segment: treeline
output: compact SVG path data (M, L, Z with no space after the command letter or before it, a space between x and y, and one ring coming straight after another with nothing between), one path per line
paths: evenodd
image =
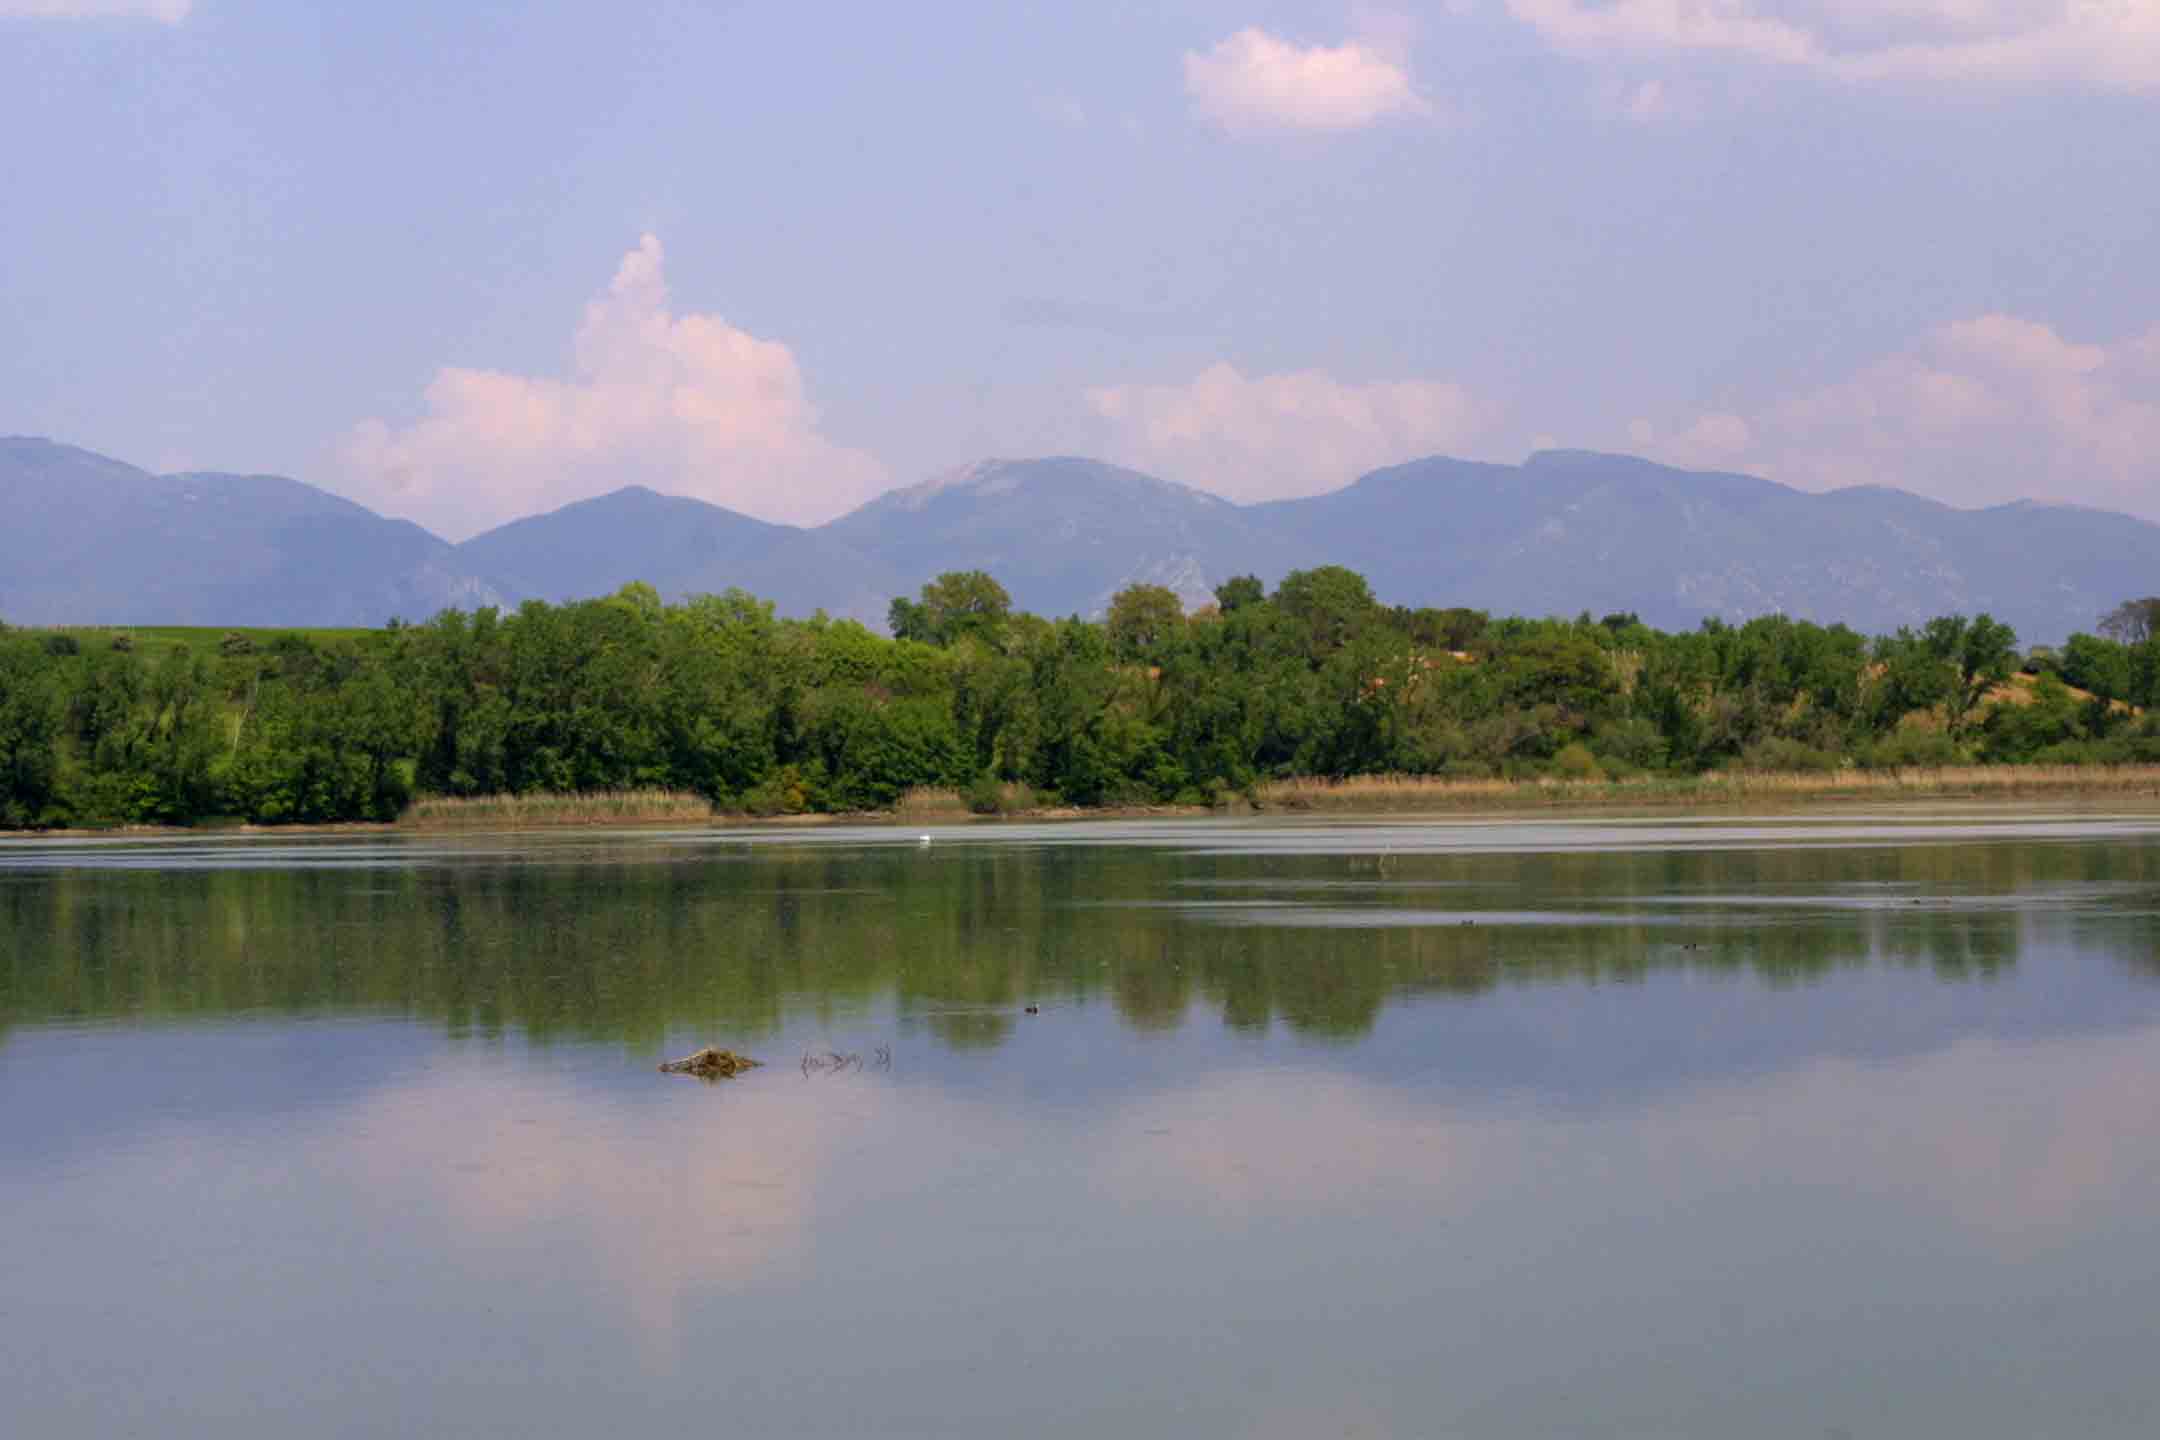
M787 620L739 590L667 606L644 584L589 602L458 613L347 638L239 633L151 658L122 632L0 632L0 825L39 826L241 818L266 823L393 819L417 793L459 796L657 787L696 791L723 808L758 813L877 810L918 786L959 790L974 807L1221 801L1270 778L1390 773L1452 777L1618 778L1736 766L1782 770L1982 762L2116 763L2160 761L2160 728L2142 712L2160 693L2160 600L2130 603L2060 650L2020 657L2012 630L1982 614L1879 637L1777 617L1666 634L1625 615L1534 620L1382 605L1356 573L1331 566L1290 574L1271 592L1250 576L1228 581L1192 616L1166 588L1136 584L1114 597L1102 622L1015 613L1003 588L980 571L946 575L892 606L889 638L853 621Z

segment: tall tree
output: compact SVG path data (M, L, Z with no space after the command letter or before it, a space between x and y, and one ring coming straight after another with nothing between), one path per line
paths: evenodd
M2124 601L2099 619L2098 627L2102 635L2127 645L2136 645L2160 633L2160 597L2146 597Z
M946 572L921 587L918 602L896 597L888 611L888 624L895 638L916 640L935 645L949 645L967 635L993 643L1002 633L1011 614L1011 597L1004 587L984 570Z
M1944 699L1946 724L1953 734L1962 733L1987 691L2007 680L2017 664L2015 630L1984 613L1969 620L1961 616L1937 617L1920 634L1926 649L1949 667L1950 679Z
M1132 584L1119 591L1109 603L1106 626L1113 651L1122 661L1154 664L1183 632L1186 621L1182 605L1175 593L1162 585Z

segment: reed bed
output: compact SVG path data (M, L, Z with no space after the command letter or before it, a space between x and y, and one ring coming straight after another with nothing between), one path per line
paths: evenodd
M1697 776L1570 780L1451 779L1408 775L1284 779L1260 783L1251 799L1261 811L1387 812L1471 809L1524 809L1644 805L1716 806L1818 798L1970 798L2050 795L2149 801L2160 798L2160 765L2106 766L1991 765L1812 772L1723 770ZM709 821L717 815L709 800L694 793L653 788L572 793L419 798L404 812L399 823L417 828L502 828ZM890 813L900 820L957 819L974 812L968 794L949 787L918 787L903 793ZM1002 813L1035 814L1031 792L1000 795Z
M563 793L507 794L473 797L421 797L401 815L399 823L424 828L511 828L664 822L701 822L714 818L713 804L697 793L653 788Z
M2050 794L2160 798L2160 765L2112 766L1993 765L1815 772L1717 771L1691 777L1645 777L1623 780L1556 780L1454 779L1399 775L1269 781L1257 787L1255 798L1261 809L1351 811L1668 804L1721 805L1780 799L1829 798L1945 798Z
M966 798L957 788L918 786L905 791L894 804L893 812L896 817L907 819L966 816L971 809Z

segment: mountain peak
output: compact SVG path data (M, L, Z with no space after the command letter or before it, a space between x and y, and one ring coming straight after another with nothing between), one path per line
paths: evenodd
M1232 508L1232 502L1195 488L1101 460L1072 454L1025 458L987 458L942 471L918 483L891 490L860 507L855 514L913 512L955 497L981 499L1026 494L1086 503L1095 500L1121 504L1138 494L1210 507Z
M379 624L392 616L424 617L448 606L497 602L501 592L485 579L456 570L449 545L408 521L388 519L337 495L286 477L197 471L161 476L79 448L33 437L9 437L0 441L0 481L11 499L11 525L0 528L0 614L14 623L339 626Z
M32 467L56 466L100 473L109 477L142 478L149 473L122 461L46 437L26 435L0 435L0 458L19 466Z
M1016 462L995 458L986 458L939 472L918 483L889 491L879 498L902 510L919 510L942 494L975 490L979 493L996 493L991 490L980 488Z
M1637 455L1573 447L1553 447L1533 451L1523 462L1524 469L1538 469L1595 465L1617 465L1642 469L1666 469L1673 468Z
M989 459L947 471L917 485L892 491L823 528L825 532L886 563L908 591L946 570L983 569L1012 588L1017 603L1045 614L1093 613L1113 592L1134 581L1169 584L1194 604L1224 577L1247 571L1279 572L1277 539L1256 522L1253 513L1217 496L1100 460L1068 455L1021 459Z

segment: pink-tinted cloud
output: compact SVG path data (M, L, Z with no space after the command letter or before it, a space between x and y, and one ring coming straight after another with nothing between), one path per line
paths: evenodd
M1353 1222L1361 1214L1410 1211L1437 1223L1470 1216L1505 1231L1504 1208L1535 1194L1551 1216L1573 1214L1564 1186L1594 1181L1613 1210L1654 1213L1677 1192L1750 1203L1766 1189L1846 1195L1921 1225L1943 1224L1981 1253L2019 1257L2086 1228L2142 1218L2160 1198L2160 1114L2142 1102L2156 1071L2151 1032L2033 1045L1974 1038L1938 1052L1875 1065L1826 1057L1786 1071L1579 1113L1464 1095L1452 1101L1341 1075L1242 1071L1133 1101L1092 1136L1096 1180L1120 1201L1230 1224L1272 1219Z
M453 367L442 369L427 388L424 417L404 428L371 419L354 428L342 448L347 491L365 502L458 539L512 518L639 483L780 522L816 523L841 514L885 488L887 476L875 458L824 437L795 357L786 344L753 336L714 315L671 311L660 241L649 234L623 260L606 291L587 305L576 339L574 374L566 379Z
M823 1106L806 1090L760 1095L753 1104L726 1104L727 1097L697 1094L701 1109L679 1109L658 1119L625 1112L599 1099L559 1093L541 1107L497 1070L451 1069L372 1097L340 1119L314 1146L313 1165L342 1179L355 1198L422 1219L467 1252L519 1255L545 1237L575 1236L562 1253L591 1272L578 1278L619 1303L649 1362L666 1369L677 1359L677 1316L687 1300L747 1284L799 1252L831 1154L870 1121L865 1105Z
M2073 340L2040 322L2000 313L1950 323L1842 380L1768 401L1742 414L1712 413L1696 417L1642 448L1676 464L1747 470L1815 490L1864 483L1892 484L1966 506L2028 498L2095 505L2160 518L2160 327L2109 344Z
M2123 91L2160 89L2160 7L2143 0L1608 0L1507 0L1509 12L1560 48L1588 56L1697 54L1804 68L1854 83L2037 86L2094 86Z
M192 0L0 0L0 18L63 19L148 19L171 25L179 24L189 16L193 7Z
M1332 490L1373 468L1461 448L1477 440L1491 420L1491 409L1460 384L1438 380L1347 382L1313 370L1247 378L1228 363L1217 363L1183 384L1105 386L1086 392L1085 404L1100 427L1112 458L1241 501L1274 499Z
M1357 129L1388 118L1431 116L1434 107L1419 93L1405 67L1378 47L1354 40L1335 47L1302 47L1257 28L1247 28L1225 39L1206 52L1187 52L1184 63L1186 89L1200 115L1230 133L1246 134L1271 130L1335 131Z

